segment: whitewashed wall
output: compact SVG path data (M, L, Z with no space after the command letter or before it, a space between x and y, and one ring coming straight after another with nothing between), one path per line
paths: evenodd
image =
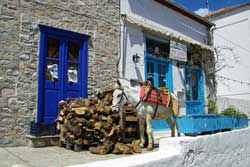
M71 166L72 167L137 167L193 167L212 167L216 166L223 167L245 167L249 166L250 162L249 156L250 154L250 128L243 129L209 135L194 137L186 137L166 138L160 140L159 151L136 155L126 157L117 159L103 161L99 161L91 163L79 165Z
M218 78L218 91L217 95L220 97L227 97L235 99L241 99L250 100L250 85L242 84L240 82L245 82L250 83L250 20L250 6L242 8L229 12L228 13L211 18L211 21L213 21L218 29L214 29L214 44L217 49L223 47L228 48L232 48L232 52L227 49L222 53L225 55L220 58L225 58L225 63L233 68L225 68L218 73L219 76L223 76L239 81L239 82ZM244 95L230 95L233 94L243 94L245 93L249 93ZM236 60L235 57L239 57Z
M121 4L121 14L125 14L138 20L144 23L147 23L174 33L183 37L187 37L200 43L205 44L204 41L207 41L207 35L209 31L207 27L187 17L152 0L122 0L120 6ZM134 79L145 80L144 62L145 40L146 33L144 33L142 29L133 25L129 23L124 23L121 18L121 60L119 66L119 71L120 77L124 77L130 79ZM180 69L177 67L175 62L173 62L173 83L174 93L177 94L177 91L184 91L184 81L183 83L184 73L183 68ZM135 64L132 60L132 56L137 53L140 57L140 62ZM185 114L185 108L181 107L180 113ZM207 88L204 88L205 93Z

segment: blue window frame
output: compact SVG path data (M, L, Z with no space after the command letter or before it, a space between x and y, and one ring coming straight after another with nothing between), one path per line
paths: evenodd
M151 54L148 54L146 51L145 53L145 77L146 79L151 78L153 79L153 85L156 87L166 86L167 87L172 91L173 91L173 87L172 70L172 63L167 59L161 57L157 57Z
M90 36L78 33L56 28L51 27L43 25L39 25L40 32L39 59L38 86L38 103L37 122L53 122L57 116L57 104L59 100L65 99L68 97L87 97L87 89L88 67L88 40Z

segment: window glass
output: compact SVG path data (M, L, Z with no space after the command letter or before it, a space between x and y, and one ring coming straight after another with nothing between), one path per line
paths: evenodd
M159 87L166 86L166 65L160 64L158 64L158 73Z
M153 39L147 38L146 41L146 49L147 53L151 54L155 56L167 58L169 57L170 44L169 41L164 42L155 40Z
M187 69L186 78L186 100L191 100L191 96L190 91L191 93L190 87L191 89L191 82L190 84L191 79L190 81L191 77L191 70L189 69Z
M149 80L153 83L151 84L154 84L154 63L150 62L147 62L147 80Z
M198 76L197 72L193 71L192 74L192 99L194 100L198 100Z
M80 45L81 44L77 43L70 41L68 44L68 59L69 61L73 61L77 62L79 58L79 53Z
M46 61L46 67L45 78L46 80L50 80L54 82L56 82L58 79L58 69L59 65L58 61Z
M49 36L47 43L47 57L52 58L59 58L59 49L60 41L58 39L50 38Z
M67 74L68 82L77 83L78 81L78 64L68 64L68 73Z

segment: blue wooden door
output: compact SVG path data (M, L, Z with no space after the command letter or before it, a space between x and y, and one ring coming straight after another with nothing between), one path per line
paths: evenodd
M199 68L197 68L185 67L185 93L186 113L187 115L192 114L200 114L204 113L204 97L203 78L203 74L201 69Z
M44 123L54 122L58 114L57 104L61 100L68 98L83 97L87 97L87 41L88 37L84 35L63 30L53 28L45 26L41 26L40 46L39 55L40 60L39 65L39 81L38 110L37 121L40 122L46 122Z
M165 86L169 88L171 92L173 90L172 71L172 66L170 62L167 59L159 57L156 57L152 55L148 54L146 54L145 61L146 66L145 67L146 79L150 79L149 78L153 81L153 85L158 88L159 87ZM155 130L165 130L169 129L169 125L167 124L166 120L153 120L152 123L152 129Z

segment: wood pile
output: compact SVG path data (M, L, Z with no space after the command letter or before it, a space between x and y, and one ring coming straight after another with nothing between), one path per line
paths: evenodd
M121 117L122 113L112 113L112 97L113 89L106 89L97 92L97 98L85 99L81 98L71 99L67 99L67 101L60 101L58 105L59 113L57 120L57 128L59 133L60 139L60 145L72 150L79 151L85 149L89 149L90 152L97 154L117 153L118 154L124 153L124 154L141 152L139 145L139 141L137 137L135 128L130 128L130 133L133 132L133 136L131 136L129 141L133 143L124 144L125 136L124 137L125 131L129 128L124 127L124 123L123 118L126 122L126 118ZM136 117L133 119L136 120Z

